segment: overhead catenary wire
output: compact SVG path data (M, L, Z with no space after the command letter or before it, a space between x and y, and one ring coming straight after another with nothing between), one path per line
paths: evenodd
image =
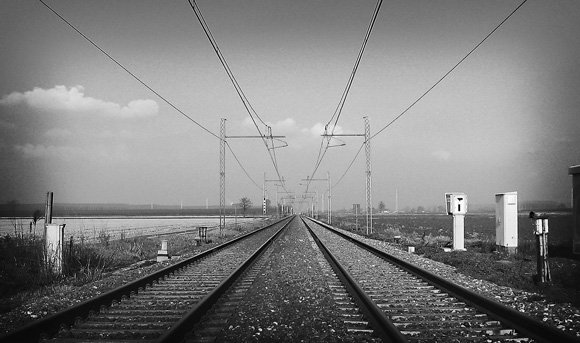
M249 174L241 163L237 156L236 155L233 151L231 147L227 141L226 140L226 144L232 155L245 174L250 180L257 188L261 189L261 185L260 187Z
M221 137L215 134L195 120L189 116L146 83L117 60L92 40L69 21L42 0L38 0L47 8L76 32L97 49L132 77L170 106L183 116L211 135L221 140ZM234 158L245 174L255 186L261 189L261 188L248 173L230 146L226 141L228 147Z
M323 137L322 140L317 159L312 175L314 177L326 153L330 146L330 142L337 126L353 82L357 72L375 23L377 18L383 1L382 0L378 0L376 4L370 21L358 54L346 85L338 104L333 114L328 122L325 126L325 134L327 134L330 127L330 135ZM326 146L323 145L326 140ZM331 123L334 119L334 124ZM308 184L306 189L308 191Z
M190 6L195 15L219 60L227 74L255 127L262 139L265 145L277 175L280 180L281 178L281 174L279 170L276 156L274 151L276 148L274 144L274 139L271 132L271 127L263 121L251 105L229 66L216 41L202 13L195 0L187 0ZM254 116L266 127L266 133L263 133L259 127ZM268 140L270 140L272 147L269 147ZM283 184L284 189L286 189L284 183Z
M419 102L436 87L450 74L461 64L477 49L493 34L517 11L528 1L524 0L502 21L487 35L460 60L447 72L439 79L410 105L396 117L370 137L369 140L373 138L381 133L404 115L413 107Z
M450 74L462 63L494 33L528 1L524 0L503 20L487 35L458 62L425 92L418 98L409 106L395 118L373 135L369 137L369 141L381 133L404 115L415 105L420 101L437 86ZM350 163L346 170L343 174L336 182L331 188L332 189L337 186L347 173L357 158L365 143L363 143Z
M54 14L63 21L86 40L92 45L136 80L170 106L183 116L211 135L221 140L219 136L211 131L189 116L180 109L151 87L142 80L132 72L124 66L97 44L77 28L70 22L42 0L38 0Z

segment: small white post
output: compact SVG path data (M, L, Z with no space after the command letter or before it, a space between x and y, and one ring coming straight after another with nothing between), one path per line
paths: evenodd
M464 245L464 221L465 215L461 214L453 214L453 250L465 250Z
M52 270L56 273L61 274L63 270L64 239L64 228L66 224L46 224L46 235L45 239L46 253L46 263L52 266Z
M161 250L158 250L157 261L158 262L164 261L170 259L170 257L168 253L168 241L166 240L162 240L162 243Z
M449 215L453 215L453 250L465 250L464 245L464 218L467 211L467 196L463 193L456 192L454 193L445 193L446 206L446 210Z

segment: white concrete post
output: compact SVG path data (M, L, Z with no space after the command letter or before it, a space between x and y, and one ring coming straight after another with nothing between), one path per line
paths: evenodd
M46 252L46 262L50 266L52 266L53 271L60 274L63 270L64 238L64 228L66 224L46 224L46 236L45 240Z
M162 240L162 245L161 250L158 250L157 261L158 262L164 261L169 259L170 258L168 252L168 241L166 240Z
M453 250L465 250L464 245L464 221L465 215L461 214L453 214Z

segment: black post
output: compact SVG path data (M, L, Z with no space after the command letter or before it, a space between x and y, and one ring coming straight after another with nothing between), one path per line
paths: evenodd
M46 237L46 225L52 223L52 217L53 197L53 192L47 192L47 196L45 208L45 218L44 233L44 237Z

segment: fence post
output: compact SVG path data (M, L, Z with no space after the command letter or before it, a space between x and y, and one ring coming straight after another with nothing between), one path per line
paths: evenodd
M44 235L46 238L46 234L47 226L48 224L52 224L52 217L53 197L53 192L47 192L47 196L45 208L45 218Z

